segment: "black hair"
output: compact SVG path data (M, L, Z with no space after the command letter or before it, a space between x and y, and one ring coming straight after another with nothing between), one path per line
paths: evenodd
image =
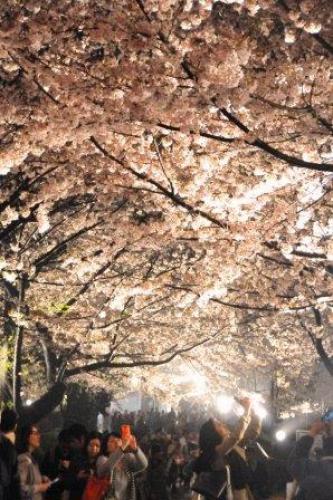
M110 437L115 437L121 439L121 433L117 431L112 431L114 432L110 432L107 437L107 439Z
M151 445L151 454L154 455L152 454L157 454L163 452L163 449L162 448L158 443L154 442Z
M4 433L15 431L18 421L18 416L15 410L10 408L6 408L2 411L1 415L0 426L0 431Z
M101 454L103 441L102 435L98 432L94 431L92 432L91 432L87 435L85 447L85 453L87 453L87 449L90 442L91 441L97 439L99 440L100 444L100 452Z
M86 439L88 433L86 428L84 425L77 423L75 423L71 425L68 430L70 438L70 440L74 439L78 439L79 440L83 437Z
M19 453L24 453L28 451L29 451L29 445L28 441L33 429L33 428L37 427L33 424L29 424L31 425L26 425L21 428L20 432L18 448Z
M102 444L102 437L101 433L100 433L96 431L92 431L87 435L86 442L86 446L88 445L91 440L98 439Z
M218 433L215 427L213 419L210 419L201 426L199 434L199 446L201 454L195 462L193 470L198 473L202 471L209 470L216 453L215 447L220 444L223 440L222 436Z
M67 429L62 429L58 435L58 442L61 443L69 443L71 436L70 431Z
M121 435L120 432L113 431L105 435L102 442L102 451L103 455L108 455L107 447L108 441L110 437L114 437L120 439L121 439Z
M201 451L204 452L208 451L213 450L215 451L215 447L221 443L223 439L216 429L214 423L213 419L210 419L201 426L199 436L199 446Z

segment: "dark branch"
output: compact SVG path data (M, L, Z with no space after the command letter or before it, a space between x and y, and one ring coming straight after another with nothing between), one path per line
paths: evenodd
M275 148L274 148L264 141L260 139L256 139L253 141L244 141L251 146L254 146L269 154L282 161L283 161L292 166L325 172L333 172L333 164L322 163L308 162L301 159L282 152ZM228 111L224 107L220 108L217 104L216 100L212 98L212 103L219 109L220 113L224 116L239 129L246 133L250 133L250 129L244 124L234 115Z
M44 254L34 261L34 264L36 268L36 274L40 271L42 267L46 266L47 264L58 257L64 253L67 249L68 244L76 240L80 237L96 227L102 223L100 220L92 225L82 228L69 236L65 239L56 244L53 248Z
M135 362L136 361L131 362L117 363L107 360L102 361L93 363L79 367L70 369L66 371L65 377L67 378L84 373L89 373L89 372L107 368L111 369L130 368L148 366L158 366L169 363L176 357L180 355L190 351L206 343L211 340L211 336L201 341L186 347L181 348L177 350L169 356L163 359L155 360L143 360Z
M147 174L136 171L134 168L128 165L122 160L115 157L106 150L95 138L96 137L91 136L90 140L94 145L103 155L116 163L121 166L125 169L133 174L137 178L146 182L154 186L166 197L173 201L175 204L184 208L190 213L194 215L198 215L202 217L223 229L228 229L228 223L219 220L214 217L208 213L200 209L198 209L186 202L184 200L181 196L164 187L161 183L150 178Z

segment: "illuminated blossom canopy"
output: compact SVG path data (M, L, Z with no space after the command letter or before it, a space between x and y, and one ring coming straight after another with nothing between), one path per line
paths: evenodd
M298 396L301 400L309 390L313 365L319 354L328 367L332 351L333 191L332 100L332 12L330 0L292 0L121 0L30 0L3 0L1 12L0 67L0 183L1 286L3 335L2 358L6 360L15 399L20 405L20 388L44 369L50 387L76 375L86 376L92 384L97 375L105 380L117 368L128 374L127 367L154 364L178 355L191 362L211 380L234 389L253 372L263 373L278 385L281 406ZM168 391L170 375L165 375L164 392Z

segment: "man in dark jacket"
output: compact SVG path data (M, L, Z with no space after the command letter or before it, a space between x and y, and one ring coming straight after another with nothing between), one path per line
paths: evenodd
M323 432L324 428L324 424L320 421L312 424L308 435L301 438L296 444L289 458L289 469L292 476L299 483L299 491L297 495L297 500L333 500L333 436L323 437L323 453L320 459L316 460L309 459L309 454L314 442L315 436Z
M1 412L0 429L0 500L20 500L21 496L20 491L20 484L17 461L17 454L15 446L15 440L18 416L14 410L6 408Z

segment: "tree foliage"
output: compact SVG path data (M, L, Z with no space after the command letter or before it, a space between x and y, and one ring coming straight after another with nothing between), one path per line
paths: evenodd
M191 356L213 378L227 372L231 383L235 383L252 368L279 374L282 393L293 396L297 384L299 398L311 377L310 367L317 352L331 371L333 223L332 214L333 167L332 136L332 11L329 0L315 1L256 0L220 1L201 0L43 1L8 0L2 3L0 45L1 116L0 121L0 211L2 322L8 366L7 382L19 407L22 379L28 366L32 379L43 370L49 387L59 387L72 376L138 366L152 366L172 360L176 355Z

